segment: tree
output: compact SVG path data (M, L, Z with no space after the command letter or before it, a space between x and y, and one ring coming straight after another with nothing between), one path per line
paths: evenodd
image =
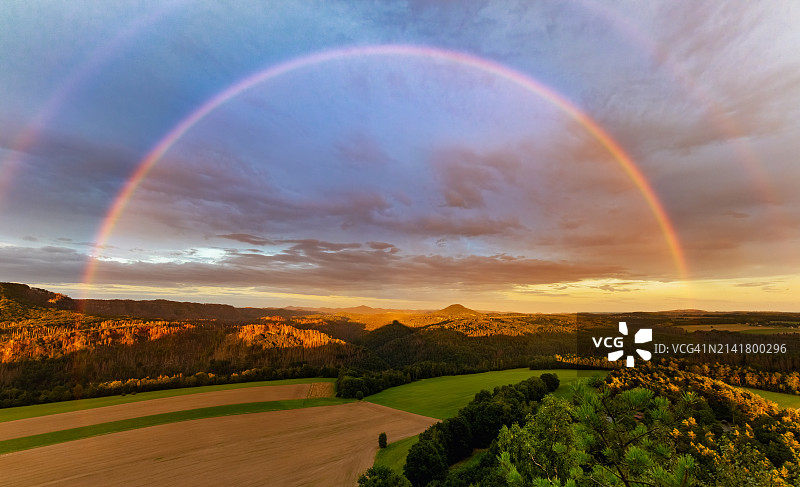
M463 416L457 416L447 419L438 424L439 428L442 430L445 443L442 445L445 447L448 461L449 464L453 464L460 460L469 456L472 452L472 435L470 426Z
M672 432L682 419L687 418L697 398L691 393L684 394L680 402L674 405L664 397L655 397L653 391L639 388L629 389L613 396L607 388L598 393L580 383L573 388L574 416L578 422L577 431L582 441L582 449L590 455L583 466L587 476L595 485L606 485L684 487L695 484L695 460L692 456L678 454Z
M577 428L571 415L572 409L568 402L549 394L544 399L536 413L530 417L522 428L516 423L509 428L504 426L498 435L497 443L500 453L498 457L501 468L510 484L527 485L539 478L554 482L559 479L568 479L581 474L580 464L587 462L587 456L581 448Z
M381 432L383 433L380 433L378 439L379 447L382 448L386 448L387 446L387 436L385 432Z
M560 382L556 373L544 373L540 375L541 380L545 383L547 388L548 392L553 392L559 388Z
M436 441L420 441L411 447L406 459L406 462L403 468L404 474L414 487L421 487L425 486L433 480L443 479L447 475L448 465L443 447Z

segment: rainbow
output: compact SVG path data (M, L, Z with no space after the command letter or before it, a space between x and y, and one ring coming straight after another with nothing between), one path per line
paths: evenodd
M14 139L11 145L12 150L10 155L4 159L0 159L0 208L2 207L3 197L21 163L22 155L31 148L47 124L53 120L67 101L95 75L99 72L100 68L129 46L135 45L134 40L142 32L166 18L167 14L186 4L188 0L170 0L159 3L158 7L135 18L107 42L94 48L84 60L73 68L67 77L41 106L31 122Z
M96 235L95 246L84 275L84 283L90 284L93 279L100 249L106 244L128 202L147 175L176 142L203 118L228 101L255 86L298 69L327 62L357 57L383 57L387 56L418 57L445 61L472 68L499 77L543 98L579 124L589 133L609 152L637 188L658 223L681 278L688 281L688 266L675 229L657 195L640 169L623 149L602 127L563 96L539 82L521 73L503 65L465 53L424 46L408 45L374 45L368 46L342 48L314 53L286 61L244 78L216 95L197 108L170 130L154 147L138 165L112 204Z
M784 226L789 224L784 222L782 216L777 214L775 190L762 166L762 161L750 144L745 141L747 133L736 123L734 118L726 115L725 108L715 101L710 91L695 81L687 68L653 39L653 34L647 32L609 4L601 4L592 1L578 0L582 7L601 17L632 43L637 46L655 62L660 65L664 65L675 78L682 85L689 97L707 110L707 116L712 122L718 133L725 136L727 141L737 152L742 165L747 173L757 193L769 207L775 219L780 220Z

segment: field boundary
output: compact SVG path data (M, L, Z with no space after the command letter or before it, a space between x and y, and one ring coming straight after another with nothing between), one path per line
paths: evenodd
M321 398L286 400L246 403L216 406L165 413L79 427L2 441L0 441L0 455L65 442L102 435L171 423L218 417L284 410L336 405L355 402L353 399L329 398Z
M332 378L300 378L298 379L282 379L276 380L232 383L182 388L166 389L123 395L118 395L31 405L0 409L0 424L5 422L63 413L131 403L171 397L182 396L203 393L257 387L302 384L312 384L318 382L328 382L335 383L336 379Z

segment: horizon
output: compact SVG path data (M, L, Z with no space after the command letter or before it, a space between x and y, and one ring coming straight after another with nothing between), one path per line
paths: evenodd
M728 5L664 2L619 5L517 2L473 6L391 2L375 5L330 2L315 8L287 2L229 7L216 4L147 1L113 9L89 2L0 5L0 85L0 280L14 280L77 298L182 300L254 307L440 309L453 302L470 303L469 309L525 313L627 312L680 310L797 312L800 291L800 167L795 160L800 148L800 35L800 6L793 3Z
M391 308L361 304L357 304L345 306L320 306L285 304L279 304L268 306L256 306L243 303L215 301L213 297L198 297L198 300L190 300L182 299L181 295L133 298L120 296L101 298L103 297L76 297L56 289L38 288L47 291L60 293L72 299L105 300L150 301L163 300L180 303L219 305L231 306L236 308L269 309L294 309L311 311L320 310L348 310L356 308L365 308L390 312L418 313L428 313L440 311L453 306L459 306L471 311L483 313L556 314L620 314L643 313L697 312L706 313L800 313L799 310L752 309L721 309L717 310L692 308L647 310L637 309L596 311L588 310L554 311L524 311L509 309L504 310L496 309L486 309L457 302L452 302L448 304L441 304L428 308ZM14 284L21 284L32 287L39 287L24 283L10 283Z

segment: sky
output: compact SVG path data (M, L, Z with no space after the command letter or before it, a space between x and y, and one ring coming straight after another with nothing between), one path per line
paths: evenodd
M0 3L0 281L20 282L84 298L168 299L263 307L280 306L436 309L456 302L480 310L535 312L619 311L683 309L800 311L800 30L800 6L797 2L581 1L198 2L171 0L126 2L9 0Z

